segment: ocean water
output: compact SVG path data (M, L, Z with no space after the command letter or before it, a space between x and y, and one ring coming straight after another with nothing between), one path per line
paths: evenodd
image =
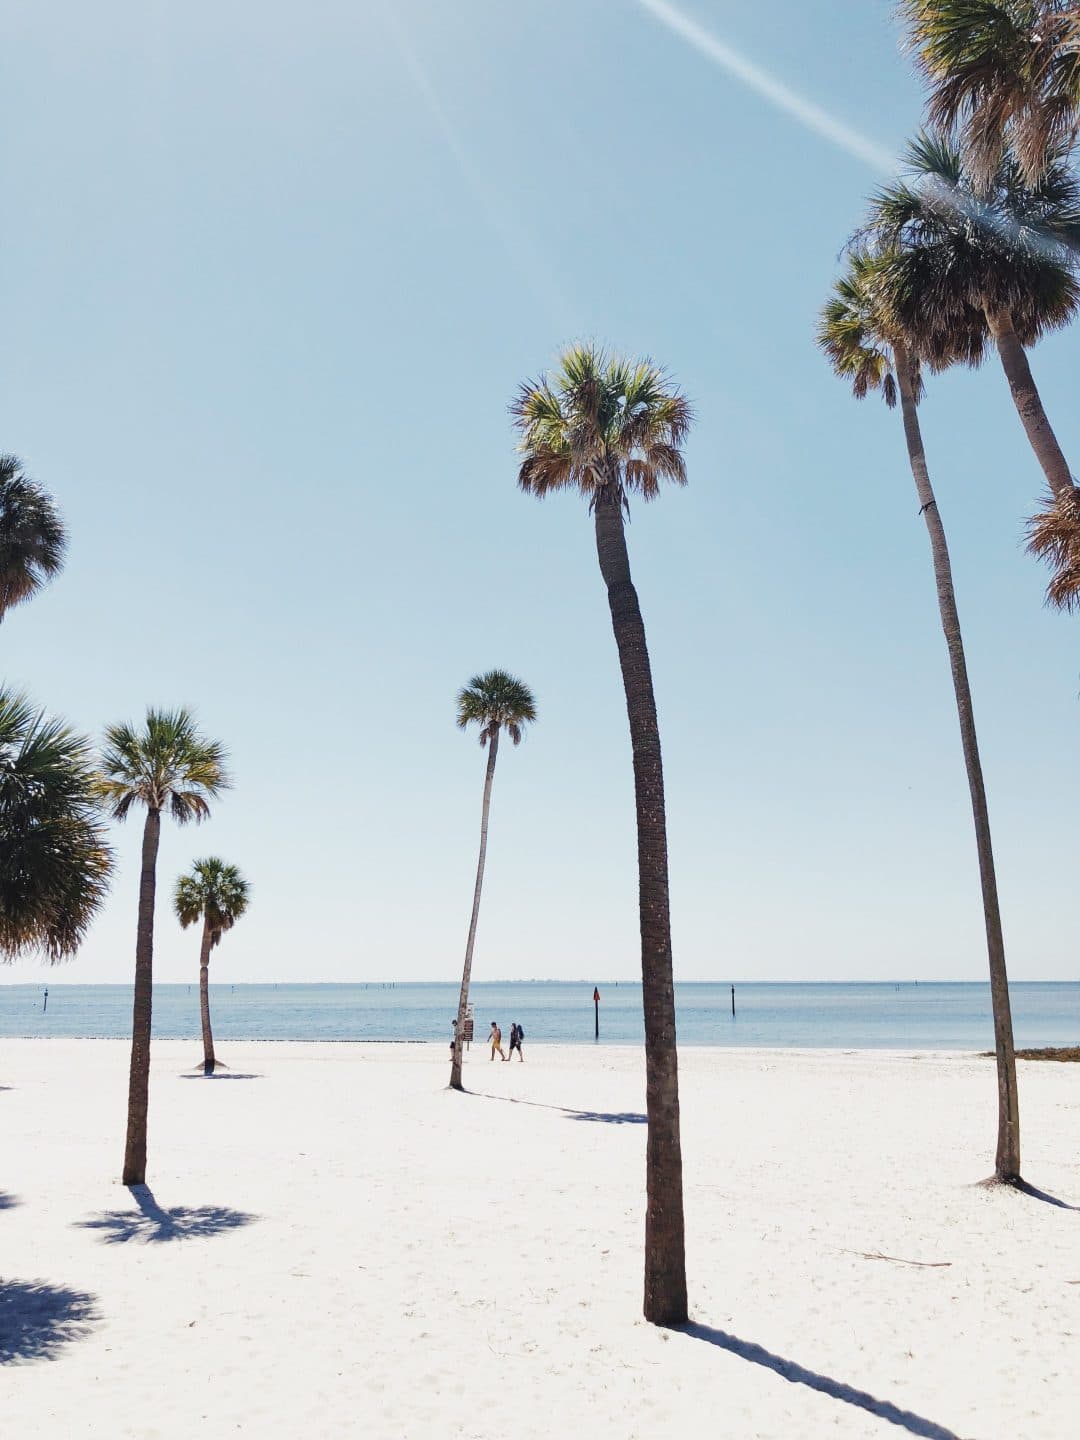
M730 984L690 983L676 985L678 1039L682 1045L806 1048L990 1049L993 1041L989 988L985 983L744 983L735 986L736 1013L732 1017ZM215 1040L448 1041L459 995L456 983L400 983L392 984L211 984L211 1011ZM45 982L0 986L0 1037L122 1037L131 1033L132 987L48 984L48 1008L44 1008ZM514 1020L524 1027L527 1043L594 1043L593 982L478 982L471 987L478 1043L494 1018L507 1035ZM1015 983L1011 988L1015 1035L1019 1047L1080 1043L1080 983ZM600 1044L639 1044L644 1040L640 984L625 981L600 983ZM198 986L173 984L154 987L154 1033L163 1038L199 1040Z

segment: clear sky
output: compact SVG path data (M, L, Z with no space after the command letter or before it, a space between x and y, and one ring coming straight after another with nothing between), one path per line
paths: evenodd
M629 742L613 638L584 503L568 495L540 504L519 494L507 401L572 338L589 337L666 363L696 405L687 488L634 511L628 538L652 653L666 763L676 977L686 979L983 978L986 960L968 799L928 554L896 413L853 399L814 350L815 318L882 165L920 121L921 97L886 0L776 0L771 5L659 0L189 0L7 0L0 22L6 122L0 166L6 208L0 442L59 498L73 541L64 576L0 627L2 675L88 731L182 701L230 748L237 785L203 828L163 831L156 973L164 981L193 977L198 938L180 932L167 905L174 877L196 856L219 853L250 875L254 904L212 962L218 980L450 979L460 974L478 839L483 752L453 725L455 690L478 670L504 666L535 688L540 720L522 747L500 752L474 978L633 976L638 966L634 821ZM1021 523L1043 488L998 369L934 380L923 409L928 453L952 548L990 795L1011 974L1021 979L1077 977L1077 878L1078 624L1042 608L1043 573L1021 550ZM120 864L112 898L77 960L57 972L27 962L5 969L4 980L123 981L133 972L139 821L115 830ZM1067 455L1080 454L1075 329L1038 347L1032 362Z

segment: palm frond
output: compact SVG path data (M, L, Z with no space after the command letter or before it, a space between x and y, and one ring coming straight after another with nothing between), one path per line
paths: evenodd
M1075 485L1059 494L1046 497L1044 510L1035 514L1027 522L1027 551L1049 565L1053 573L1047 588L1047 602L1056 608L1068 611L1080 609L1080 488Z
M67 549L67 537L62 519L51 496L24 473L16 456L0 454L0 619L13 607L31 598L62 569Z
M1011 145L1027 182L1037 181L1050 161L1054 150L1074 143L1080 111L1080 46L1077 42L1077 7L1073 0L901 0L900 9L918 65L930 83L929 115L932 125L958 134L969 170L979 186L989 185L1005 150Z
M62 723L35 711L22 695L0 688L0 960L37 952L52 963L70 957L77 949L107 893L114 860L104 830L90 742Z

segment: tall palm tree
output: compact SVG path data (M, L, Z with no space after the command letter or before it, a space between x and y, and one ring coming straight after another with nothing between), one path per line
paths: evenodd
M891 269L890 300L897 322L909 333L931 330L941 333L967 326L971 311L981 312L1005 373L1014 405L1049 487L1051 517L1060 535L1076 508L1075 483L1034 381L1025 349L1073 318L1080 303L1077 269L1080 252L1080 183L1061 158L1054 161L1031 188L1024 185L1017 162L1008 154L999 164L988 192L973 182L954 143L940 136L922 134L910 145L907 156L914 183L897 183L878 193L867 229L898 253Z
M857 399L877 389L891 409L899 394L908 458L929 540L941 622L948 652L974 823L990 978L998 1085L998 1127L994 1176L1012 1184L1020 1179L1019 1111L1010 1000L990 824L965 655L944 527L929 476L917 408L922 391L921 362L936 370L952 362L976 359L984 337L978 312L970 313L966 330L953 329L946 335L923 335L921 357L891 320L887 298L892 254L873 255L857 247L849 255L847 268L823 310L817 340L838 376L849 381Z
M193 715L185 707L170 711L150 709L141 728L119 723L106 729L102 765L101 788L114 818L122 822L137 806L145 809L138 908L132 1038L126 1142L122 1181L126 1185L145 1184L152 1005L153 936L156 890L156 866L163 810L178 824L200 822L209 816L209 802L231 785L225 766L225 751L218 742L206 739L198 730Z
M472 964L485 864L491 795L500 734L505 731L515 746L519 745L528 724L536 721L536 706L533 694L524 683L504 671L494 670L473 677L457 696L457 725L463 730L474 724L479 726L479 743L488 750L483 796L480 847L455 1029L450 1088L462 1091L462 1057Z
M539 499L562 488L576 490L586 498L593 516L598 558L607 593L624 686L632 746L637 822L640 921L648 1117L644 1314L658 1325L685 1322L687 1311L678 1075L669 904L665 802L659 729L644 625L630 569L623 522L631 494L649 502L659 495L662 480L684 485L686 478L682 449L693 417L687 400L652 361L631 362L609 356L591 343L567 348L553 377L523 383L510 409L520 436L519 486Z
M248 883L236 866L226 864L215 856L194 862L191 874L178 878L174 894L174 907L181 926L185 929L202 918L203 928L200 956L200 1009L204 1056L204 1074L213 1074L216 1064L210 1019L208 973L211 950L219 944L222 936L247 910L249 895Z
M929 118L934 127L958 131L971 171L981 186L990 183L1007 145L1013 148L1026 181L1038 182L1055 153L1074 144L1080 124L1080 4L1075 0L901 0L900 8L918 64L930 84Z
M67 546L66 532L58 510L48 493L23 473L20 460L13 455L0 455L0 622L10 609L35 595L40 588L62 568Z
M35 710L24 697L7 688L0 688L0 960L7 961L35 951L54 964L74 955L107 893L113 862L101 814L91 743L62 722Z

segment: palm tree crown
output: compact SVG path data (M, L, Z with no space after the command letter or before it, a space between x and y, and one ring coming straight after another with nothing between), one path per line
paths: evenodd
M979 364L985 349L986 325L981 313L968 306L960 310L960 321L951 330L935 329L930 323L905 329L896 317L893 287L903 276L903 257L894 247L872 250L860 242L849 247L847 270L835 281L833 293L821 312L816 340L837 375L850 381L855 398L861 399L877 390L891 409L897 402L896 349L902 345L909 360L914 397L917 401L923 394L922 366L935 373L955 363Z
M480 726L479 743L484 746L502 730L507 733L515 746L521 742L526 725L536 720L536 706L533 694L523 682L501 670L492 670L473 677L457 696L456 708L458 728L465 729L472 723Z
M688 402L672 384L662 369L650 361L632 362L608 356L593 344L577 344L564 351L554 377L523 383L510 409L520 436L519 450L525 455L519 470L520 488L541 498L558 489L575 488L588 498L592 509L603 494L625 507L632 493L647 501L658 497L662 478L685 485L687 472L681 450L693 416Z
M30 598L62 568L67 546L66 532L57 508L49 494L23 473L20 460L11 455L0 455L0 620L9 609Z
M929 116L933 125L958 132L972 171L980 184L989 184L1007 145L1011 145L1028 182L1038 181L1053 154L1074 144L1080 117L1080 9L1074 0L901 0L900 7L919 66L931 85Z
M249 897L249 885L235 865L229 865L214 856L194 862L192 873L177 879L174 895L174 907L181 926L185 929L201 919L205 920L212 948L220 942L222 934L231 928L247 909Z
M981 358L986 332L992 330L1020 415L1051 490L1042 510L1028 522L1029 550L1052 565L1053 573L1047 592L1048 602L1066 610L1080 605L1080 496L1042 406L1022 349L1070 320L1080 306L1080 184L1061 157L1055 158L1032 186L1025 185L1018 163L1007 153L997 166L990 189L981 189L965 169L956 146L940 137L922 135L909 148L914 183L893 185L877 196L868 231L894 251L888 269L888 306L894 323L921 343L930 335L951 336L971 364Z
M897 319L907 330L948 334L960 321L970 321L970 312L1008 310L1019 341L1026 347L1070 321L1080 304L1076 270L1080 231L1080 185L1062 158L1056 158L1033 186L1026 186L1016 160L1007 154L999 163L989 190L978 186L965 167L958 147L942 135L922 133L909 145L906 158L913 178L882 189L873 203L869 231L897 253L892 266L891 298Z
M219 742L208 740L198 732L193 714L184 707L171 711L148 709L144 730L124 724L110 726L106 731L102 767L101 790L115 819L124 820L134 805L141 805L151 812L167 809L177 824L204 820L209 814L208 801L232 785L225 768L226 753Z
M8 959L37 950L53 963L74 955L107 892L114 859L105 838L90 742L61 723L35 711L25 698L5 688L0 691L0 958Z
M835 281L833 294L823 308L817 332L817 343L829 360L837 375L850 381L855 398L863 399L872 391L880 391L886 404L893 409L897 399L897 384L891 346L885 338L881 304L878 295L884 268L882 261L860 246L849 252L847 271Z

